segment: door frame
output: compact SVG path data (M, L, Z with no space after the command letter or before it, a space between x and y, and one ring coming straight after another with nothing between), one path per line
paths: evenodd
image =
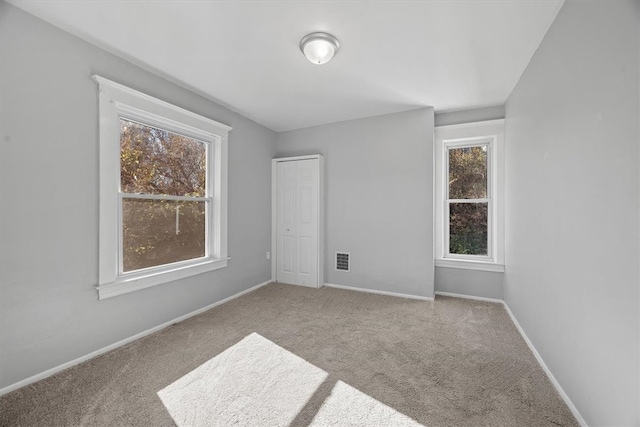
M277 184L277 164L281 162L285 162L318 159L318 190L317 194L318 218L318 253L317 257L318 273L318 281L316 285L317 288L324 286L324 247L325 249L324 224L325 211L324 202L324 157L320 154L276 158L272 159L271 177L272 187L271 210L272 235L271 238L271 280L275 282L277 279Z

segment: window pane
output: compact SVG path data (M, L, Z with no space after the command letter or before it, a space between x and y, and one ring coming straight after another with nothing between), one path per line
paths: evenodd
M487 197L487 145L480 146L449 149L449 199L478 199Z
M183 196L205 196L206 168L206 144L198 140L149 126L126 120L121 118L120 124L121 186L121 191L125 193L152 194Z
M488 203L450 203L450 226L449 253L453 254L488 255Z
M205 202L192 202L161 200L129 199L124 198L122 202L123 244L123 271L126 272L205 256Z

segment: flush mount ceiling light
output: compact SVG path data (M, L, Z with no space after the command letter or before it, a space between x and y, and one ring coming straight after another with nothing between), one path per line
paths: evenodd
M339 42L337 38L330 34L322 32L314 32L303 37L300 42L300 49L310 62L319 65L327 63L337 52L339 48Z

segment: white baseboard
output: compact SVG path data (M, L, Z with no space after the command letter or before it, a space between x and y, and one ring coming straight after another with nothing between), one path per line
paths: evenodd
M273 281L269 280L253 287L226 298L162 324L154 327L112 344L83 356L50 369L0 389L0 396L51 376L61 371L86 361L134 341L177 323L199 314L251 292L272 282Z
M453 293L436 291L435 295L460 298L487 302L503 304L504 302L503 300L484 297L474 296L462 294Z
M578 422L583 427L589 427L569 397L554 376L526 334L513 314L506 302L502 302L512 321L527 344L538 362L568 407Z
M550 370L535 347L522 328L505 301L501 300L467 295L443 292L438 291L434 294L439 295L453 297L490 302L498 303L502 304L522 337L534 355L536 359L559 394L578 422L583 427L589 427L569 397L563 389Z
M397 297L428 301L432 301L435 299L431 297L418 296L414 295L391 292L375 290L362 288L352 287L328 283L324 283L324 286L328 287L348 290L369 293L378 294Z

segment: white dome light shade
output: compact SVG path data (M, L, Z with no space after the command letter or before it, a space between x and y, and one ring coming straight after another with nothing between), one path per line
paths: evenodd
M327 33L318 32L309 34L302 38L300 45L301 50L310 62L319 65L327 63L337 53L339 46L339 41L332 35Z

